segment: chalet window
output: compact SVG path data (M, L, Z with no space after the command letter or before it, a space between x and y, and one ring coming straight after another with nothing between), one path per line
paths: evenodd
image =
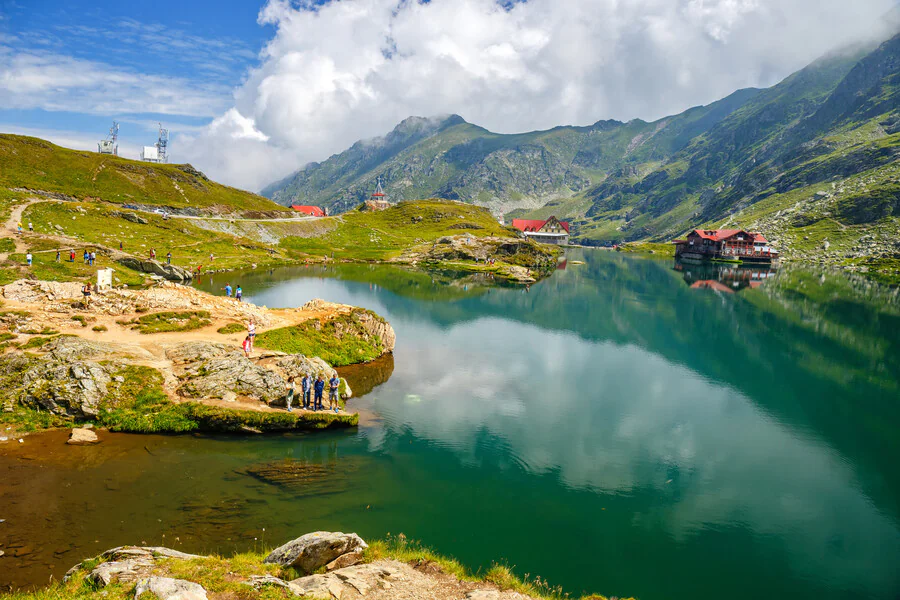
M738 236L737 239L739 241L744 241L744 237L742 236Z

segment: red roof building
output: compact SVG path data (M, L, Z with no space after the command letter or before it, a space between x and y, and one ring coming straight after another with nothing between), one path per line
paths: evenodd
M539 232L544 228L546 224L551 222L551 220L556 221L565 232L569 233L569 223L564 221L557 221L554 216L549 219L545 220L519 219L513 219L512 226L517 229L524 232Z
M779 254L777 250L771 246L765 236L760 233L739 229L723 229L717 230L695 229L688 234L685 239L673 240L676 247L676 257L682 257L690 259L702 259L769 263L778 258Z
M314 206L298 205L291 205L291 207L294 211L304 213L311 216L316 217L322 217L326 216L325 212L322 208Z
M552 216L546 220L513 219L512 226L517 229L523 232L525 236L539 242L554 244L568 244L569 234L569 222L559 221L556 217Z

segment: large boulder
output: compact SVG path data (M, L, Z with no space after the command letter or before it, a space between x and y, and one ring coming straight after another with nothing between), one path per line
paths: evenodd
M190 342L175 346L167 350L167 356L182 369L180 378L183 382L179 389L180 393L188 397L199 398L222 398L229 391L237 395L254 398L268 403L283 398L286 388L286 382L280 375L246 358L240 350L224 344L201 342Z
M339 557L349 553L365 550L368 546L356 533L324 532L319 531L304 535L272 551L266 558L264 562L295 568L305 573L311 573L327 565Z
M145 260L127 255L116 260L119 264L136 271L159 276L171 281L190 281L193 276L192 272L184 268L173 265L163 263L156 260Z
M48 301L81 299L82 282L60 282L29 280L18 280L3 287L3 297L7 299L27 303Z
M52 360L45 360L37 363L23 374L23 402L27 405L44 409L58 415L91 418L97 418L100 402L107 393L107 387L111 381L109 367L98 363L82 361L59 362Z
M134 592L136 598L140 598L142 594L149 593L155 596L161 600L207 600L207 594L204 588L196 583L178 579L154 576L141 580L137 585Z
M86 428L73 428L66 443L70 445L89 445L98 443L99 439L97 435L93 430Z

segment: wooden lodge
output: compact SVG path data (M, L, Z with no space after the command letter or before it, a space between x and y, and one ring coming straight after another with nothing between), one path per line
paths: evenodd
M709 230L701 229L695 229L688 234L685 239L674 240L676 258L691 260L728 262L737 263L749 263L770 264L778 259L779 254L762 234L738 229Z
M559 221L556 217L552 216L546 220L513 219L512 226L517 229L523 232L525 236L538 242L551 244L564 245L568 244L569 240L569 223L564 221Z

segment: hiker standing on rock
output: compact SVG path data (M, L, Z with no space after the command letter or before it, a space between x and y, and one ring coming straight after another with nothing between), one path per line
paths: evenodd
M304 373L304 375L301 381L301 389L303 396L303 407L306 411L310 409L310 405L312 385L312 381L308 373Z
M295 390L295 379L293 376L289 376L287 380L287 384L286 407L288 412L292 412L292 403Z
M314 398L313 411L323 410L323 397L325 382L321 373L320 372L317 379L314 384Z
M250 336L247 335L242 343L242 348L245 354L245 358L249 358L252 351L252 344L250 340Z
M256 326L254 320L251 318L248 323L248 336L251 342L251 350L255 341L256 333Z
M235 297L239 303L242 301L242 289L240 285L237 285L235 292Z
M336 371L332 373L332 377L329 381L329 399L330 409L337 413L339 410L339 401L338 396L340 380Z

